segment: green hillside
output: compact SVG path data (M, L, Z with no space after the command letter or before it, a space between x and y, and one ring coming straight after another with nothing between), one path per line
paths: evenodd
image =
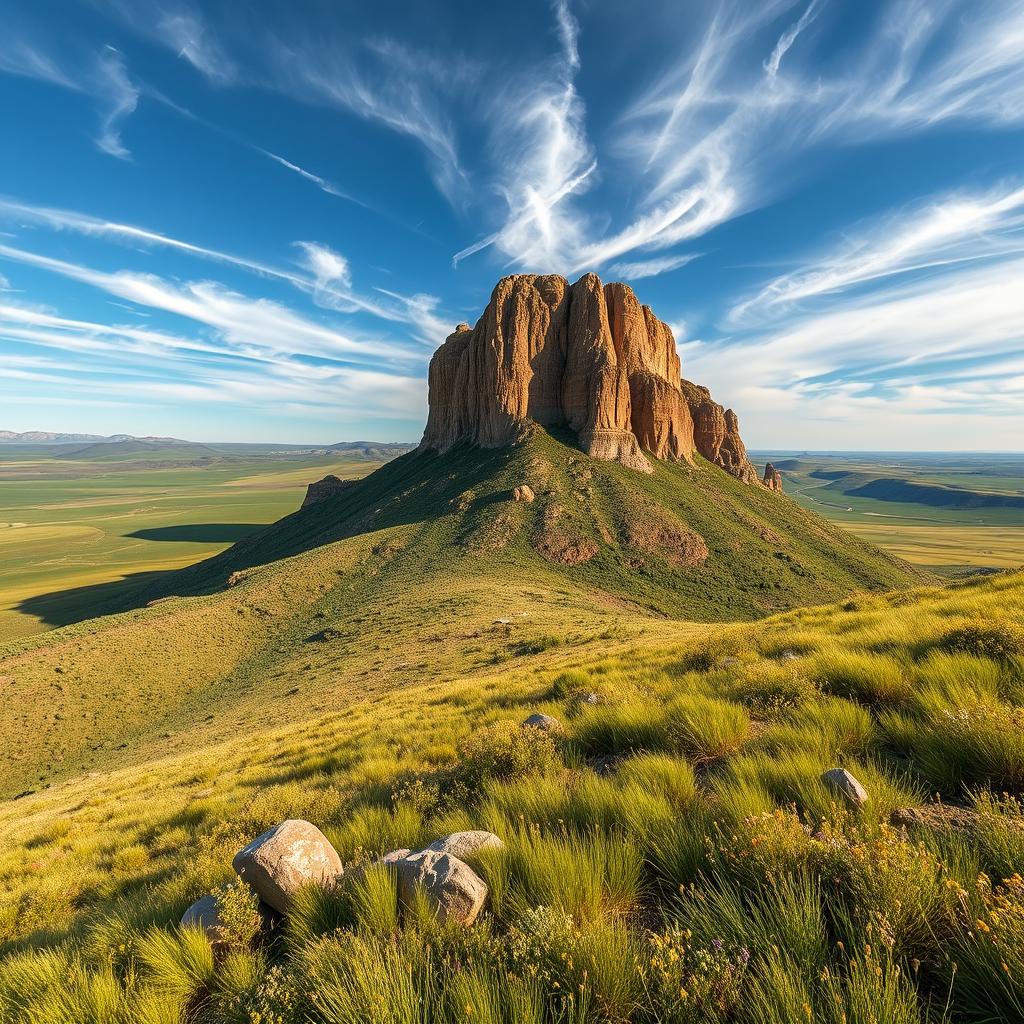
M624 626L668 631L668 622L747 620L799 605L823 603L856 592L900 586L923 576L783 497L739 482L712 465L658 465L651 477L587 457L540 430L521 446L489 451L468 447L442 457L418 451L389 463L336 498L295 513L205 562L139 587L111 596L103 610L117 613L0 647L0 675L9 699L0 706L0 738L9 754L0 770L1 791L14 794L82 770L117 764L193 742L219 740L241 726L293 721L309 713L311 699L322 710L344 708L359 687L406 685L559 642L578 625L594 635ZM526 482L538 493L534 503L512 501L512 490Z

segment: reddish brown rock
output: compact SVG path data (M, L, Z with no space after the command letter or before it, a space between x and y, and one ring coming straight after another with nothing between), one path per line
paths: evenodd
M305 508L311 505L335 496L354 486L357 481L353 480L345 480L333 475L328 475L320 480L308 485L306 494L301 507Z
M757 474L747 458L734 414L713 402L707 390L681 380L679 358L670 328L639 302L630 288L618 282L603 286L595 274L586 274L572 286L560 276L515 275L501 279L475 328L462 323L432 357L429 374L429 415L421 446L443 452L463 441L496 448L521 439L531 423L575 431L581 449L592 457L617 461L641 471L652 471L645 452L664 460L689 461L696 451L745 482L758 482Z
M719 466L745 483L754 483L758 481L757 471L750 462L739 434L738 419L733 411L725 409L713 400L707 388L682 380L682 390L690 409L694 425L694 441L696 449L707 460Z
M783 479L780 471L770 462L766 464L762 483L771 490L780 493L783 491Z

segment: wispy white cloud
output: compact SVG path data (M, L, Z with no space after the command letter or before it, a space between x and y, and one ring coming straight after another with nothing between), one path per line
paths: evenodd
M310 182L314 184L324 192L333 196L359 203L355 198L324 178L311 172L275 153L254 145L253 148L275 162Z
M819 9L819 0L811 0L799 19L781 35L765 65L769 83L773 85L777 77L782 60L793 45L797 38L816 17Z
M181 10L167 11L158 16L153 32L167 46L209 78L217 82L228 83L236 79L237 65L225 52L216 38L196 11Z
M1024 428L1022 377L1012 369L1024 360L1024 295L1020 287L1024 258L1016 257L986 267L962 263L937 276L894 280L862 297L839 296L823 310L799 316L770 331L750 333L691 351L683 372L711 386L718 396L744 411L749 436L794 437L795 431L815 430L815 443L839 447L932 448L943 434L958 447L976 446L981 422L992 434L987 447L1019 447L1006 432ZM950 430L954 417L961 417L961 430ZM1006 420L997 432L992 425L1000 416Z
M0 217L20 223L44 225L55 230L73 231L84 235L144 245L165 247L191 256L237 268L256 275L285 282L313 298L319 305L344 313L362 312L387 321L411 325L415 337L434 336L437 321L432 318L440 301L432 299L429 311L424 305L422 296L409 297L393 291L377 290L395 301L386 303L353 290L350 269L346 260L323 243L299 242L305 273L300 273L193 243L134 225L111 221L78 212L26 203L13 199L0 197Z
M693 20L694 38L680 40L680 58L625 107L606 153L596 155L587 133L586 112L573 84L578 65L576 22L563 2L554 6L563 57L511 85L500 122L512 130L496 136L489 155L504 208L499 228L455 254L457 262L492 246L514 267L572 272L601 267L628 254L658 252L699 237L732 218L770 201L800 176L803 160L818 146L877 139L957 119L970 124L1024 125L1024 2L1000 0L966 9L951 0L902 0L893 4L855 46L823 60L816 44L828 36L830 7L822 1L768 0L757 5L723 0L705 7L706 21ZM597 160L620 187L610 195L629 197L602 216L578 198L594 181ZM804 42L812 22L819 31ZM537 111L551 111L545 123Z
M351 282L351 272L347 259L339 253L320 243L299 241L294 244L301 250L301 262L304 267L313 277L317 289L335 285L348 286Z
M338 330L307 319L278 303L265 299L252 299L212 281L195 281L179 285L154 275L123 271L111 273L0 244L0 257L39 268L99 289L118 298L186 318L214 329L228 344L241 348L255 345L275 352L288 353L296 350L337 357L343 355L361 362L384 358L401 360L410 358L409 351L394 343L354 338Z
M75 91L80 91L80 85L67 75L53 56L30 41L10 35L0 49L0 72L31 78Z
M610 267L610 273L628 280L632 280L655 276L678 269L699 258L700 254L682 254L675 256L668 256L632 262L619 262Z
M578 50L578 25L566 2L560 0L554 5L562 51L553 76L527 74L500 93L485 114L491 129L491 159L499 170L496 186L504 201L504 223L500 229L455 253L454 264L492 245L522 268L539 270L566 269L565 252L579 249L584 243L584 229L579 213L566 201L590 187L598 166L586 133L584 104L575 87L575 77L580 65Z
M901 274L980 260L992 261L1024 251L1024 187L1009 185L978 195L955 193L934 198L911 209L888 215L844 232L842 243L828 251L815 253L806 260L806 266L771 280L756 295L733 306L728 320L735 325L786 314L794 303Z
M130 153L123 143L120 132L121 122L135 111L138 104L139 90L128 77L122 55L108 46L99 60L100 75L98 81L98 92L105 102L105 108L102 113L100 131L96 141L98 147L109 155L122 159L130 158Z

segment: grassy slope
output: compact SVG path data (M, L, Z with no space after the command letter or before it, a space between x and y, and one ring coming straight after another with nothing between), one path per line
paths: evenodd
M127 595L156 573L175 570L222 550L230 543L299 507L308 482L331 471L347 477L370 473L379 463L348 456L286 459L246 456L227 459L207 468L165 465L154 468L141 460L118 462L83 462L43 458L27 461L9 460L0 449L0 642L124 607Z
M0 739L9 755L0 769L0 792L17 793L74 773L217 741L245 725L256 727L347 706L352 694L465 671L528 646L558 641L578 624L591 636L625 625L647 632L669 618L704 621L752 618L786 607L824 602L854 591L898 585L914 578L910 569L784 498L741 484L716 468L659 465L652 477L591 460L540 431L525 446L488 452L468 448L443 458L415 452L385 466L339 497L296 513L204 563L157 581L145 594L150 605L0 647ZM541 556L535 546L565 539L593 542L598 554L583 565L566 565ZM673 566L674 537L684 526L702 535L711 554L701 567ZM540 494L534 505L510 501L511 487L528 480ZM670 534L637 539L635 523L660 525ZM492 626L500 618L512 618L514 628Z
M988 889L976 876L1008 877L1024 855L1024 818L1016 804L980 803L984 828L969 845L949 834L919 846L881 824L892 809L936 790L960 799L963 786L1024 787L1024 749L1018 729L1006 730L1024 694L1024 576L1020 572L950 588L868 597L717 630L596 639L583 627L564 645L505 663L418 677L299 724L243 731L141 764L77 779L3 807L0 817L6 840L0 859L0 937L9 952L69 943L64 953L16 955L0 966L0 1019L15 1021L185 1021L207 1024L291 1019L289 1001L318 1021L358 1020L371 999L402 1020L419 1020L426 1001L434 1023L481 1018L523 981L544 1010L506 1020L716 1020L784 1024L799 1020L919 1024L948 1000L965 1021L1014 1019L1024 980L1021 892ZM260 952L238 952L218 967L167 932L190 901L229 879L232 851L264 827L292 815L320 824L346 860L401 845L414 846L459 827L489 827L504 836L509 850L479 865L496 892L491 915L472 941L410 921L392 939L386 887L352 919L341 898L305 902L281 938ZM504 750L503 722L516 723L537 708L568 722L567 739L518 767L479 754ZM830 806L816 775L838 761L867 783L873 801L859 822ZM587 711L571 699L576 687L602 692L607 703ZM472 783L457 797L435 784L452 772ZM656 942L690 950L667 971ZM538 902L571 915L573 923L526 912ZM812 836L787 809L792 802L823 833ZM610 775L591 770L594 755L615 757ZM680 941L662 921L662 912L693 934ZM564 1001L567 990L588 1003L575 1017ZM108 1016L85 1013L102 989ZM360 927L311 941L340 922ZM668 1016L681 988L692 1001ZM472 756L483 776L463 773Z

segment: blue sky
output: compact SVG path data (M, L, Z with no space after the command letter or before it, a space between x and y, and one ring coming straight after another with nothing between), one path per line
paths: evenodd
M418 440L424 422L429 354L459 320L475 321L500 275L525 270L626 280L675 330L685 373L737 410L749 446L790 448L1021 450L1024 438L1024 1L806 0L468 3L347 3L336 0L251 0L230 4L164 0L0 0L0 428L168 434L194 439L320 442L360 438Z

